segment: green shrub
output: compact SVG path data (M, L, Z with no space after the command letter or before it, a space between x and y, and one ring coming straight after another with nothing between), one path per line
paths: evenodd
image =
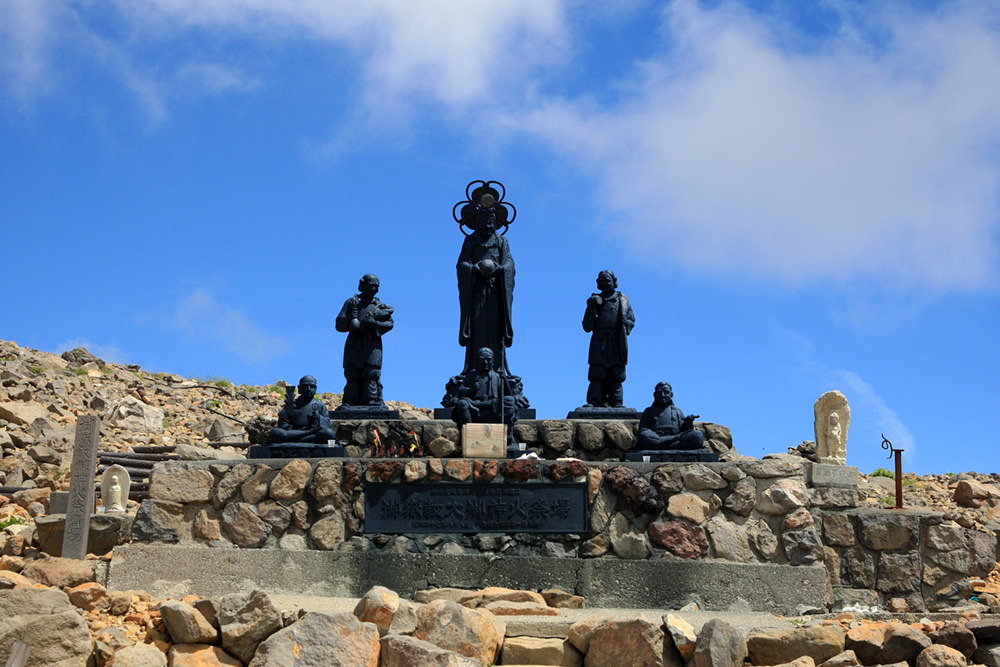
M87 375L88 371L81 366L77 366L72 369L73 373L78 376L83 376Z
M881 467L879 467L869 475L875 477L886 477L891 479L895 479L895 474L893 472Z
M28 369L32 374L38 375L44 373L45 369L42 365L38 365L28 367Z
M23 525L27 523L24 519L18 516L9 516L9 517L0 521L0 531L11 525Z

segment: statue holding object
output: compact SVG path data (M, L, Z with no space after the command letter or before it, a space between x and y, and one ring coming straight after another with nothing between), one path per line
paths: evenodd
M336 330L348 334L345 344L343 362L346 384L343 394L342 404L348 406L384 406L382 394L381 374L383 350L381 337L394 327L392 316L394 309L376 298L380 285L378 277L373 274L367 274L359 280L358 294L348 298L336 318Z
M661 382L654 388L654 404L644 410L640 419L636 446L638 450L704 450L704 433L694 429L694 422L700 415L686 415L674 405L672 388L668 382Z
M298 385L298 397L294 387L286 386L286 402L278 416L278 425L270 431L270 443L290 443L327 444L336 437L332 429L327 406L315 399L317 384L314 376L306 375L301 378Z

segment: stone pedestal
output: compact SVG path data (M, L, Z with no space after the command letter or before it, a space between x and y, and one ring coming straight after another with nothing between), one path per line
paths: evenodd
M310 443L282 443L266 445L256 445L249 448L248 459L282 459L305 458L343 458L347 456L346 449L340 445L318 445Z
M636 409L628 407L594 407L582 406L568 413L567 419L600 420L638 420L640 415Z
M347 405L342 405L329 413L330 421L345 420L400 420L400 412L388 409L385 405L380 406L372 405L361 406Z
M698 449L696 450L635 450L626 453L626 460L632 462L670 462L674 463L695 462L719 462L719 455L706 449Z
M517 411L517 420L534 420L536 417L536 410L533 408L521 408L519 407ZM434 420L450 420L451 418L452 408L446 407L439 407L434 409Z

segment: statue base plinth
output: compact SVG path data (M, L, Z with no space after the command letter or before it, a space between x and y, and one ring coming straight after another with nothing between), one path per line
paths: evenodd
M346 449L340 445L322 445L311 443L279 443L266 445L256 445L249 447L248 459L273 459L296 458L343 458L347 456Z
M596 420L637 420L640 416L636 409L622 406L614 407L596 407L582 406L568 413L567 419Z
M534 420L536 417L536 410L533 408L518 408L517 417L520 420ZM439 407L434 409L434 419L439 420L450 420L451 418L452 408Z
M697 449L695 450L637 450L626 452L626 461L635 462L671 462L675 463L698 462L719 462L719 455L706 449Z
M380 406L376 405L341 405L329 414L331 421L338 420L400 420L400 413L395 410L390 410L384 404Z

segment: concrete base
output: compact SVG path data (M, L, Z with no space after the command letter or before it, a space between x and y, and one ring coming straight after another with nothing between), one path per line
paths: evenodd
M128 545L115 548L106 583L108 590L144 589L157 598L187 595L218 596L260 588L270 594L357 597L375 585L383 585L408 598L423 588L442 587L480 588L491 585L530 589L558 588L584 596L589 606L674 609L696 600L704 610L728 610L735 605L778 614L793 614L799 605L827 608L830 603L826 569L822 565L800 566L737 563L720 560L644 560L508 557L496 555L459 555L299 551L271 549L224 549L155 545Z
M369 406L348 406L342 405L329 413L330 421L345 420L400 420L400 412L395 410L390 410L384 404L380 406L371 405Z
M811 486L818 488L843 488L856 489L858 484L858 468L854 466L838 465L819 463L812 463L806 467L807 475L807 483Z

